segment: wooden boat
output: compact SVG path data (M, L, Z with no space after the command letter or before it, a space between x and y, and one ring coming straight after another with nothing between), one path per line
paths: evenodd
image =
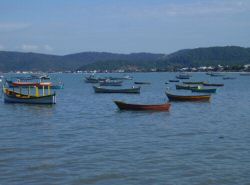
M203 83L204 86L224 86L224 84L210 83Z
M211 95L210 94L202 95L177 95L171 94L167 92L166 93L166 94L169 100L172 101L209 101L211 97Z
M14 83L14 86L12 90L8 89L10 88L3 87L4 98L4 102L7 103L18 103L37 104L55 104L56 102L56 94L54 93L51 94L50 91L50 84L47 83L41 84L26 82L21 82L19 83L18 82ZM29 87L25 89L28 91L27 94L22 93L22 87L27 87L27 86ZM43 87L43 91L41 96L38 87L38 86L42 85ZM33 95L29 92L31 92L31 88L35 88L36 93ZM19 89L19 92L15 91L15 87ZM48 93L46 94L45 90L47 90L44 88L47 88Z
M206 93L216 93L216 88L208 88L210 89L206 88L198 88L196 89L191 89L192 92Z
M62 89L64 88L64 84L61 82L57 83L47 82L14 82L10 80L7 80L5 81L9 88L12 88L18 86L18 84L25 84L21 87L24 88L28 88L29 86L27 85L35 84L35 86L36 86L40 89L42 89L44 85L45 84L49 84L51 90L52 89Z
M121 101L114 101L114 102L118 107L121 110L126 110L143 111L169 111L171 105L172 104L168 103L153 105L137 104L131 104L125 103Z
M134 84L149 85L152 83L148 82L134 82Z
M200 85L201 85L206 82L202 81L186 81L184 82L182 83L184 84L193 85L197 85L195 84Z
M110 80L131 80L134 78L132 76L126 75L122 77L109 77Z
M215 77L226 76L224 74L220 73L211 73L210 76Z
M180 82L180 80L169 80L169 82Z
M100 86L122 86L122 82L124 81L118 80L104 80L106 81L101 81L99 82Z
M179 74L181 75L177 75L176 78L179 79L189 79L191 77L189 75Z
M241 76L250 76L250 72L246 72L244 73L240 73Z
M223 77L224 80L231 79L236 79L236 77Z
M108 79L106 78L99 78L95 77L93 74L87 77L85 77L85 82L88 83L99 83L101 81L105 81Z
M140 87L135 87L124 89L110 89L94 86L93 86L95 93L140 93Z
M188 85L176 84L176 89L179 89L177 90L181 89L186 90L196 89L200 86L191 85Z

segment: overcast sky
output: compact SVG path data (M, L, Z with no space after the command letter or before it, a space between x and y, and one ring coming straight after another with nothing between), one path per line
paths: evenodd
M250 0L139 0L0 0L0 50L48 53L61 55L85 51L101 51L123 53L139 52L170 53L180 49L201 47L233 45L248 47L250 46Z

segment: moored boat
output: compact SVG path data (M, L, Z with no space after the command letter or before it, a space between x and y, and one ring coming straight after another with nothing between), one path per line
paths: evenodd
M224 86L224 84L214 83L203 83L204 86Z
M179 74L181 75L177 75L176 78L179 79L189 79L191 77L189 75L183 74Z
M101 81L99 82L100 86L122 86L122 81L120 80L111 80L107 79L109 80Z
M223 81L224 80L236 79L236 77L223 77Z
M215 77L226 76L224 74L220 73L211 73L210 76Z
M169 111L171 105L170 103L158 104L149 105L147 104L133 104L127 103L120 101L114 101L114 102L118 107L121 110L126 110L143 111Z
M105 88L94 86L93 86L95 93L140 93L140 87L125 88L121 89L113 89Z
M127 75L122 76L124 77L112 77L108 78L111 80L132 80L133 78L134 77Z
M194 89L196 89L200 86L194 85L190 85L180 84L176 84L176 89L189 90Z
M172 101L209 101L211 97L211 95L210 94L198 95L177 95L171 94L167 92L166 93L166 94L169 100Z
M180 80L169 80L169 82L180 82Z
M3 87L4 98L4 102L7 103L18 103L37 104L55 104L56 102L56 94L50 92L50 88L51 84L46 83L42 84L26 82L21 82L19 83L17 82L12 85L14 85L12 90L6 87ZM42 95L41 96L39 90L38 86L39 86L42 85L43 89ZM22 87L26 87L27 94L26 92L26 94L22 92ZM35 95L31 94L31 89L34 88L36 92ZM15 89L15 87L18 88L18 93ZM48 90L47 94L45 93L46 89Z
M196 89L191 89L192 92L206 93L216 93L216 88L208 88L210 89L206 88L198 88Z
M186 81L184 82L182 83L184 84L193 85L197 85L195 84L200 85L201 85L206 82L202 81Z
M149 82L137 82L139 81L133 83L135 84L148 85L152 84Z
M243 72L245 73L240 73L241 76L250 76L250 72Z

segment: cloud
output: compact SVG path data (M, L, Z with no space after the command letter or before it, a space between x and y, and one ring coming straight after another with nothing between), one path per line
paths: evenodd
M30 24L26 23L0 23L0 31L15 31L25 29L31 26Z
M211 1L197 1L178 3L164 3L152 5L148 6L149 5L142 5L139 7L137 6L133 8L129 8L128 6L123 7L123 9L126 13L126 15L139 18L159 18L175 16L194 16L211 15L215 15L232 14L246 12L250 11L250 1L242 0L243 1L229 0L223 0L219 1L213 0L209 0Z
M39 46L35 45L27 44L23 44L21 47L22 50L25 51L37 51L39 48Z

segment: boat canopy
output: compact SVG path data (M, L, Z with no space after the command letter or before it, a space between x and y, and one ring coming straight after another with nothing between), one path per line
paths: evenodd
M52 83L50 82L43 82L39 83L35 82L12 82L12 85L18 87L29 86L42 87L40 86L48 87L52 86Z

